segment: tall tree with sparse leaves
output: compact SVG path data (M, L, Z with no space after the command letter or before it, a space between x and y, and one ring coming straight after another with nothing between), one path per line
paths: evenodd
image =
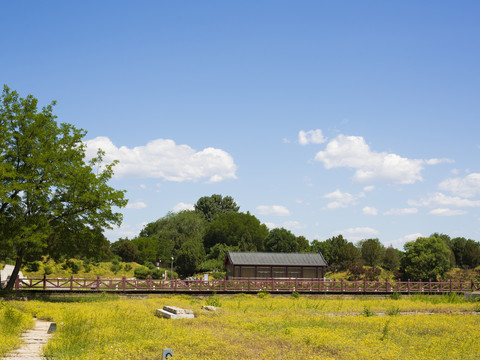
M97 156L87 163L85 157L86 145L82 140L87 133L69 124L58 124L53 113L54 102L40 110L37 106L38 100L31 95L21 99L18 93L4 86L0 101L0 243L3 253L16 260L15 268L6 289L12 289L21 266L24 259L48 253L48 244L56 243L55 252L61 251L60 247L71 247L66 240L70 231L72 242L83 240L84 236L75 236L76 230L97 232L121 223L122 215L114 211L113 207L122 207L126 205L125 192L109 187L108 182L113 175L113 164L102 165L103 153L99 150ZM55 239L59 232L64 239Z

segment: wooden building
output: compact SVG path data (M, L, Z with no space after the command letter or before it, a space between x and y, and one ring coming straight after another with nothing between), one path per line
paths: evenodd
M266 279L270 278L281 279L296 279L294 278L304 279L323 278L327 264L321 253L283 253L239 252L227 252L225 262L227 280L247 278L258 279Z

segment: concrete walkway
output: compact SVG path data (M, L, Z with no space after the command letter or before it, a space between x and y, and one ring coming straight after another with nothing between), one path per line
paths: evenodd
M29 330L21 335L22 342L21 347L9 353L4 359L5 360L15 359L16 360L39 360L43 359L42 354L42 348L47 342L51 335L47 333L51 322L40 320L35 319L35 325L33 329Z

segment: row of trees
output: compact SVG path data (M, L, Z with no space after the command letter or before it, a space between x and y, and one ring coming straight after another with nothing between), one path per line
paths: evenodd
M321 252L332 271L349 270L355 274L361 266L380 267L395 272L397 276L414 280L423 279L435 279L442 276L453 267L474 268L480 265L480 244L473 240L462 238L451 238L447 235L436 233L406 244L403 251L391 247L386 247L377 239L365 239L355 244L339 235L323 241L314 240L310 243L304 236L297 236L283 228L275 228L270 230L252 214L239 212L239 208L231 196L212 195L200 198L195 205L195 210L172 213L154 222L147 224L137 237L130 239L122 239L112 244L111 251L125 261L147 262L169 264L174 256L175 267L181 276L188 276L200 271L222 270L226 251L304 252Z
M130 239L122 239L112 244L111 251L125 261L150 262L170 263L173 256L179 275L187 276L199 271L222 270L226 251L304 252L310 251L309 241L303 236L298 237L284 228L270 230L252 214L239 212L239 208L231 196L215 195L200 198L195 205L195 210L172 213L154 222L147 224L137 237Z
M226 251L321 252L334 270L365 264L372 266L381 265L390 270L399 269L406 277L427 279L442 275L453 266L472 268L480 264L480 245L473 240L437 234L406 244L404 253L392 248L385 249L377 239L368 239L356 244L349 242L340 235L324 241L309 242L304 236L296 236L284 228L270 230L249 212L242 213L232 197L217 195L200 198L195 205L195 210L172 213L146 226L135 239L121 239L110 246L103 234L104 229L121 223L122 214L113 210L126 206L125 192L108 186L115 163L104 164L101 149L91 161L86 160L84 137L86 132L67 123L58 124L52 110L55 103L39 109L37 99L30 95L24 99L5 85L0 100L0 259L12 259L16 265L6 289L10 289L24 261L33 261L47 255L55 259L64 257L105 258L111 251L125 261L169 263L173 255L178 272L184 276L200 271L222 268Z

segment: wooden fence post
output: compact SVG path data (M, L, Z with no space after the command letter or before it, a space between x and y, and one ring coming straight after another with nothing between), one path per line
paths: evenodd
M44 274L43 279L43 290L46 290L46 274Z
M97 276L96 283L96 291L99 291L100 287L100 278L101 277Z
M122 278L122 291L125 292L126 290L126 278L124 275Z
M17 276L17 277L15 281L15 290L19 290L20 286L20 279L18 275Z
M452 291L452 279L450 279L450 294Z
M387 294L389 291L389 283L387 278L386 281L386 289L385 287Z
M70 291L74 290L73 289L73 275L71 275L70 280Z
M408 293L409 295L410 293L410 279L408 279L407 287Z

